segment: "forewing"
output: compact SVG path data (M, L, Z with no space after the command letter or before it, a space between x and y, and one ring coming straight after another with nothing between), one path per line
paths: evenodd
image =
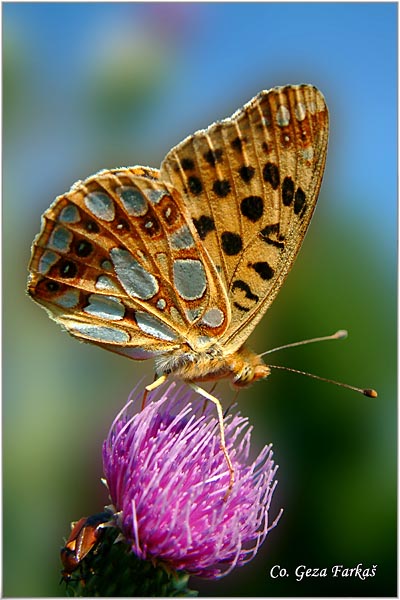
M189 137L169 152L161 166L161 177L172 184L183 196L195 226L226 287L232 312L231 322L221 341L232 350L241 346L274 299L295 259L314 210L322 178L327 149L328 133L328 113L323 96L315 87L307 85L281 87L261 92L233 116Z
M168 190L160 180L158 170L136 167L100 172L83 182L77 182L68 193L57 198L42 217L42 230L33 243L28 294L47 309L51 317L64 326L72 335L138 359L179 346L189 338L193 329L204 335L222 335L229 323L229 308L224 290L214 266L204 249L178 192Z

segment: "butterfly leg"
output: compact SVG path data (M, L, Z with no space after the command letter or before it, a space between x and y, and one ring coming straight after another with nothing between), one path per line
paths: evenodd
M209 389L209 394L213 394L218 382L215 382L212 386L210 390ZM208 399L205 399L203 405L202 414L204 414L206 406L207 405Z
M152 383L147 386L146 386L145 390L149 392L152 391L161 385L165 382L168 376L167 374L164 374L159 377Z
M142 411L145 406L148 395L149 392L152 391L161 385L165 382L167 378L167 374L164 374L159 377L153 381L154 382L145 387L145 390L143 396L141 409Z
M229 469L230 477L228 489L223 500L226 501L232 489L234 481L234 469L226 447L225 437L222 408L221 404L217 398L206 391L202 388L191 382L189 385L199 394L208 400L214 403L216 407L217 411L220 433L221 440L220 447L223 453Z

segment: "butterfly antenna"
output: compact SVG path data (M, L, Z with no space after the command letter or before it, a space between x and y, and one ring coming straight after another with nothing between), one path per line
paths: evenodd
M346 339L349 333L345 330L339 330L333 334L326 336L318 337L306 340L299 341L274 348L263 353L259 355L261 357L266 355L280 350L316 342L332 340L339 340Z
M366 396L374 398L378 396L377 392L373 389L366 389L360 388L347 384L328 379L314 374L279 365L272 365L268 364L269 368L284 370L300 374L329 383L331 383L361 393ZM322 341L347 339L348 334L347 330L338 330L333 334L292 343L271 349L259 355L261 357L280 350L303 345Z
M304 375L322 381L333 384L361 393L366 396L373 398L378 397L378 393L373 389L366 389L360 388L347 384L326 378L313 374L288 367L280 365L272 365L268 364L269 367L273 369L278 369L288 371L299 374ZM326 339L325 337L321 339Z

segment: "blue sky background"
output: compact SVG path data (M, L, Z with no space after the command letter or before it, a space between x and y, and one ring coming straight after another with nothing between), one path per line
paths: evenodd
M32 103L51 127L46 160L53 167L55 144L62 142L64 154L72 154L74 142L82 133L81 118L68 119L68 111L73 114L85 81L101 69L100 61L112 61L110 53L122 51L115 44L125 49L125 67L128 72L130 60L146 62L147 53L162 93L154 87L154 110L145 120L144 151L131 152L131 158L142 161L146 154L161 158L171 145L192 131L193 125L204 128L210 119L223 118L261 89L289 82L312 82L323 90L331 108L333 123L331 138L333 168L327 171L328 182L339 181L344 190L356 189L376 200L392 195L391 178L372 177L371 173L394 173L396 166L396 76L396 3L246 3L154 4L29 3L4 5L4 18L6 58L9 45L18 43L20 61L26 61L27 76L35 88ZM391 203L381 200L379 204L381 216L391 222ZM43 160L43 153L36 153L36 161L32 161L30 147L26 147L28 168ZM361 207L356 203L352 208L359 213ZM338 201L345 202L342 192Z
M326 171L317 210L300 256L280 295L253 336L252 346L261 351L281 344L347 327L351 333L348 342L283 354L281 362L344 381L379 388L379 404L340 389L279 373L240 396L241 409L257 425L255 434L260 446L272 440L280 468L276 507L285 506L285 515L254 562L220 583L198 585L204 595L352 595L394 595L395 574L396 374L397 106L397 3L3 3L3 249L4 271L4 593L9 596L64 595L58 586L58 551L71 521L100 510L107 500L101 485L100 446L113 417L140 376L151 377L151 365L140 365L70 339L24 295L31 240L39 230L41 213L76 181L104 168L140 164L157 167L168 150L190 133L232 113L262 89L289 83L312 83L323 91L330 111L331 131ZM334 564L342 561L379 563L378 574L372 581L313 582L273 581L265 574L276 561L289 567L305 561ZM300 553L293 550L299 539L306 540ZM222 396L231 399L231 391L222 387Z

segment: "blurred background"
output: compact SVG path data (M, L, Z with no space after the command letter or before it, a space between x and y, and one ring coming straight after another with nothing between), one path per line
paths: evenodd
M255 451L272 441L280 479L271 510L273 517L282 506L285 512L253 562L218 582L191 580L202 596L396 596L396 278L397 110L397 4L391 3L9 3L3 4L3 361L3 500L4 550L3 595L8 596L65 596L65 589L59 585L59 550L70 531L70 521L100 511L109 500L101 482L101 446L111 422L140 377L152 378L152 364L137 363L72 339L25 295L30 246L40 227L40 216L54 198L99 169L139 164L157 167L169 149L191 133L233 113L260 90L289 83L312 83L322 89L330 109L331 131L327 165L319 203L301 253L280 294L249 342L259 352L282 344L347 328L350 334L348 340L288 350L272 355L270 361L379 391L378 400L279 370L239 396L240 409L253 422ZM294 567L354 567L361 562L364 568L376 566L375 578L311 578L296 583ZM269 572L274 564L286 568L291 576L273 579ZM234 394L223 384L218 389L226 406Z

